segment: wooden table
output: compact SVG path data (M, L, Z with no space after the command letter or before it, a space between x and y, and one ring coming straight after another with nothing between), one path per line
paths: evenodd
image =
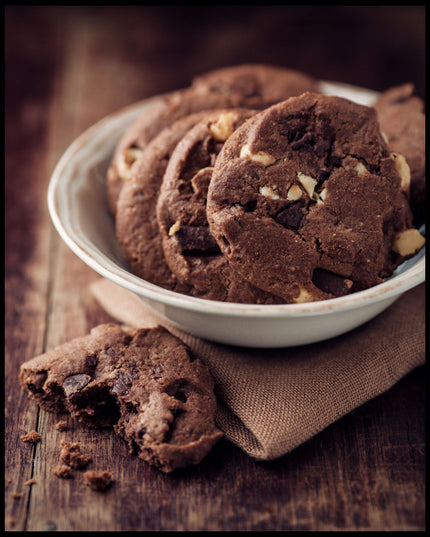
M308 8L204 8L142 7L138 8L7 7L6 13L6 270L5 461L6 529L14 531L65 530L69 531L210 530L424 530L424 367L417 368L386 393L352 412L286 456L270 463L256 462L225 440L220 441L200 465L167 476L129 455L125 444L111 430L94 431L68 419L68 429L62 433L55 428L59 417L40 410L21 390L17 379L20 363L111 319L88 293L88 286L99 277L67 248L52 226L47 210L46 193L50 174L62 153L78 134L105 115L142 98L188 85L192 75L215 67L247 61L264 61L307 70L315 75L379 89L411 79L423 93L423 8L379 8L369 13L359 8L331 8L315 12ZM97 493L83 485L82 473L69 480L54 477L61 438L76 441L91 447L94 468L105 469L107 459L116 480L106 493ZM41 433L41 442L35 445L23 443L20 436L33 429ZM339 50L339 43L350 35L349 50ZM356 40L368 31L367 38L358 45ZM333 25L333 13L344 23ZM390 70L395 56L397 71ZM377 35L369 30L379 27Z

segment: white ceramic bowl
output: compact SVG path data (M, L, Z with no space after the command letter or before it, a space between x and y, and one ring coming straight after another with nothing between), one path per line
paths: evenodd
M406 291L425 280L425 262L424 251L398 268L392 278L370 289L339 298L318 302L287 305L247 305L218 302L186 296L162 289L132 274L124 262L115 237L113 220L107 209L105 185L105 174L116 144L125 129L140 115L146 112L159 97L154 97L123 109L100 121L76 139L61 158L53 172L48 191L48 206L53 223L62 238L75 254L101 275L136 294L147 305L182 329L194 335L217 342L242 346L266 348L301 345L324 340L344 333L371 319L389 306ZM321 84L321 92L342 96L363 104L371 105L378 94L364 89L327 82Z

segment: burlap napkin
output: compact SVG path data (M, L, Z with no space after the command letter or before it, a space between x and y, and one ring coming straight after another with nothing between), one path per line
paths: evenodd
M208 342L179 331L144 305L134 294L106 280L98 280L91 288L92 293L105 310L120 322L132 327L149 327L161 324L185 342L195 354L207 363L215 380L218 400L217 424L228 439L256 459L269 460L284 455L360 405L389 389L404 375L425 362L425 345L424 284L406 293L387 310L371 321L349 333L325 342L297 347L271 350L239 348Z

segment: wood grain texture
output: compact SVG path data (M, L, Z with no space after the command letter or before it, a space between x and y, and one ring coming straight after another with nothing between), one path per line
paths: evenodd
M188 85L191 75L219 66L244 61L265 61L308 70L313 74L377 89L412 79L423 92L422 10L413 7L369 12L345 9L335 13L345 21L339 31L322 39L317 13L308 9L248 8L246 15L237 9L150 7L141 8L9 6L6 10L6 29L5 336L5 529L13 531L112 531L351 530L424 530L425 519L424 367L417 369L384 394L352 412L286 456L270 463L255 462L227 441L221 440L199 466L165 475L130 455L124 443L111 430L92 430L67 418L69 428L61 432L55 426L61 417L39 410L20 389L17 377L21 363L69 339L87 333L93 326L112 319L89 296L88 286L99 277L64 245L50 222L45 199L49 177L60 156L77 135L102 117L142 98ZM79 441L92 458L91 469L112 471L115 484L105 493L96 493L84 485L82 471L73 471L73 479L60 479L51 473L59 462L60 440ZM382 28L378 35L369 37L374 52L364 60L358 46L351 50L352 63L333 53L348 28L353 28L352 38L367 28ZM396 73L389 69L398 50L384 24L390 23L393 37L400 19L404 24ZM41 433L41 442L35 445L23 443L19 436L33 429ZM302 35L305 22L314 29L315 39L310 47ZM318 12L328 22L333 11ZM302 66L297 57L297 46L302 50Z

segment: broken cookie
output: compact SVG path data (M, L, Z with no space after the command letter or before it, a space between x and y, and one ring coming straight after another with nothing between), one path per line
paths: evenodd
M32 399L47 410L55 412L70 412L72 416L82 422L95 427L113 427L129 444L131 451L136 452L140 458L166 472L200 462L222 435L215 425L216 400L214 393L214 382L206 365L193 357L184 343L163 328L123 330L119 325L108 323L96 327L88 335L77 338L23 364L20 373L20 382Z

